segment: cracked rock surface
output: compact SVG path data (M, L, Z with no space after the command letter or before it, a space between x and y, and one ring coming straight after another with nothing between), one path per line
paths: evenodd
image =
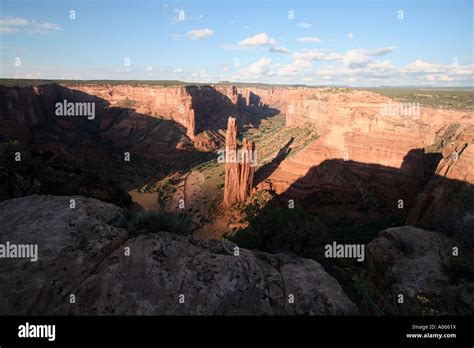
M70 197L34 195L0 202L0 243L38 244L38 262L32 262L28 259L0 259L0 315L38 314L113 315L310 315L352 314L358 311L334 278L327 274L321 265L313 260L240 249L239 256L233 255L237 244L227 241L203 241L166 232L141 235L131 238L123 227L123 210L111 204L79 196L75 197L76 209L70 209ZM70 294L75 294L75 304L70 304ZM125 255L126 247L130 247L130 256Z

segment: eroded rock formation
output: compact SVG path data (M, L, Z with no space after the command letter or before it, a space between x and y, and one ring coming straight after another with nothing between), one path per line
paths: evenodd
M346 159L352 162L381 165L380 169L369 174L376 177L377 181L383 182L387 173L383 168L401 169L401 173L409 177L418 177L422 171L423 149L434 143L438 132L451 123L474 124L473 113L468 111L442 110L420 107L420 115L382 115L382 107L392 101L388 98L372 92L353 90L337 90L326 88L315 89L301 88L288 90L288 110L286 118L286 125L303 127L310 125L316 126L320 138L298 154L282 162L279 169L271 179L278 193L285 191L289 186L307 173L311 167L317 166L327 160Z
M429 156L424 150L435 142L439 133L449 125L460 124L463 130L474 124L473 112L420 107L420 115L407 116L382 114L383 106L395 101L373 92L335 88L241 87L226 85L200 86L173 86L82 84L44 85L32 88L12 88L0 87L0 139L7 141L13 139L21 141L27 139L27 133L34 134L39 139L33 144L69 156L72 160L85 157L95 164L110 160L110 154L103 152L102 141L110 144L114 154L129 151L132 155L159 160L167 166L188 162L181 159L189 155L189 163L195 158L190 155L192 147L207 150L220 148L225 142L228 114L235 115L237 125L261 121L267 106L286 115L286 127L312 127L319 136L317 140L309 143L303 150L286 157L268 177L266 181L278 194L285 193L298 200L317 198L330 201L338 195L364 201L374 201L373 196L386 203L385 209L398 209L397 202L403 200L406 213L415 205L416 194L422 191L426 183L423 176L427 171L425 165ZM54 116L54 102L64 99L96 101L96 119L92 121L76 118L59 118ZM252 187L242 182L241 176L250 183L253 171L234 166L235 175L228 180L229 188L224 201L233 204L247 195ZM469 147L458 151L465 170L472 170ZM341 175L337 175L338 169L324 167L329 161L344 161ZM440 174L460 168L443 161L445 166L436 172ZM66 145L68 139L77 139L81 143ZM420 222L422 212L409 221ZM437 194L431 193L426 197L439 196L439 189ZM42 138L37 135L47 129ZM450 151L445 145L440 151ZM367 209L368 205L364 203L362 208Z
M428 176L434 174L434 170L425 167L435 153L426 153L425 149L436 142L437 134L451 124L461 124L463 129L474 124L473 111L465 111L434 109L421 106L419 114L407 115L383 114L384 107L395 101L373 92L344 89L318 88L296 88L287 90L288 110L286 114L286 125L294 127L316 127L319 138L301 151L284 159L269 177L268 181L277 194L282 194L298 201L307 206L311 204L315 214L328 214L331 210L326 207L338 204L338 213L327 219L333 219L342 216L360 215L361 211L371 209L371 213L365 216L375 216L374 208L378 207L379 213L388 212L397 224L402 224L411 208L416 204L416 194L422 191ZM403 201L403 208L399 208L399 200ZM463 157L469 157L467 150ZM348 209L341 211L343 205Z
M229 116L226 136L225 161L224 206L229 207L236 203L245 201L251 193L253 185L253 180L255 169L254 163L251 162L255 157L255 143L249 140L243 139L242 146L239 150L237 139L238 128L235 118Z
M239 191L240 201L245 201L252 191L255 168L255 143L251 141L244 138L242 142L242 146L240 170L240 184Z
M474 191L474 126L463 126L459 124L453 124L444 128L438 135L437 141L439 148L435 149L441 158L435 171L435 175L428 183L422 192L418 195L416 202L405 223L449 233L465 241L474 244Z
M283 88L261 88L239 87L227 85L189 86L162 86L125 84L121 85L97 84L56 84L42 85L35 87L0 87L0 135L10 139L23 140L34 125L68 124L67 120L54 117L54 104L65 99L72 101L99 101L97 123L101 130L112 129L119 138L136 132L144 121L133 121L117 117L117 113L103 112L107 108L116 108L133 115L174 121L176 125L194 144L198 149L205 150L216 149L223 145L228 114L234 114L239 120L249 121L257 111L268 112L268 105L275 107L273 113L286 109L286 100L287 90Z

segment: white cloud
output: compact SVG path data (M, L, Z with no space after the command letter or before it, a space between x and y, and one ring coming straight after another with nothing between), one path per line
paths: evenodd
M276 43L275 39L268 37L266 33L261 33L251 37L242 40L237 44L240 46L245 46L249 47L256 46L263 46L268 45L272 46L276 44Z
M184 71L184 69L182 68L176 68L172 70L172 72L177 74L179 73L183 73Z
M372 56L373 57L383 56L392 52L396 49L394 48L396 47L391 46L385 47L373 49L356 49L346 52L343 58L343 62L345 66L352 67L362 67L367 65L373 62Z
M269 52L283 53L287 53L288 51L288 49L282 46L277 46L275 45L270 47Z
M27 19L18 17L2 17L4 18L0 18L0 26L25 26L29 23Z
M322 41L319 38L315 37L304 37L296 39L296 41L301 42L318 43Z
M205 69L201 69L191 75L195 78L198 78L200 80L205 80L208 76L208 74L206 70Z
M390 46L372 49L356 49L341 53L333 52L327 49L318 49L304 50L293 54L292 57L294 60L319 61L329 61L342 62L346 67L353 68L366 66L371 63L373 63L373 57L377 57L386 55L394 51L396 47Z
M353 35L354 37L353 33L348 33L347 37L349 38L347 39L353 39Z
M9 34L9 33L13 33L18 31L18 29L9 27L0 27L0 33Z
M61 27L58 25L53 23L47 22L40 22L32 21L32 24L34 28L40 31L57 30L61 30Z
M427 84L452 86L461 85L471 85L474 81L474 65L457 66L429 63L421 60L417 60L407 65L398 67L394 66L389 60L382 61L372 61L364 65L356 66L326 66L317 70L316 74L320 80L331 80L335 83L371 84L376 85L382 84L405 85L425 85Z
M282 76L293 76L297 75L303 71L304 71L308 70L312 68L312 66L310 62L306 60L295 60L295 61L285 66L284 66L277 70L276 74Z
M404 69L405 72L420 73L418 72L427 73L438 73L444 70L445 69L443 65L429 63L421 60L417 60L407 65Z
M152 66L148 66L146 69L147 72L152 72L154 69L154 67Z
M261 58L256 62L245 68L240 69L238 73L231 78L237 80L243 81L248 80L253 80L261 78L267 75L271 69L272 63L271 59L267 58Z
M298 26L302 28L308 28L312 26L310 23L304 22L300 22L302 23L298 23Z
M373 49L364 49L356 50L368 56L382 56L392 52L397 48L393 46L387 46L389 47L384 47Z
M248 71L257 75L261 75L268 71L272 62L271 59L265 58L261 58L261 59L254 63L249 66Z
M214 30L207 28L203 29L199 29L188 31L186 35L192 39L193 40L197 40L212 36L214 34Z
M299 52L294 53L292 56L293 59L298 60L311 60L332 61L342 61L343 57L343 55L337 53L333 53L326 49L314 49L312 50L307 50Z
M0 33L6 34L13 33L21 31L26 31L42 33L48 32L56 30L61 30L61 27L57 24L49 22L39 22L35 20L29 21L28 19L17 17L4 17L0 19Z
M237 47L234 45L225 45L224 48L228 49L232 49L250 47L265 47L265 46L269 47L269 52L282 53L287 53L288 49L282 46L278 46L276 41L274 38L270 38L266 33L260 33L248 38L242 40L238 43Z

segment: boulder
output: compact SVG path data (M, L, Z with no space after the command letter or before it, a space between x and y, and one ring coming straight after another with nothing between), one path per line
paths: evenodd
M385 229L380 232L379 236L367 245L367 260L375 278L378 277L380 281L390 286L392 295L404 294L404 296L415 297L419 294L436 292L449 284L447 268L449 263L452 258L453 246L461 246L443 233L429 231L409 226L404 226Z
M328 275L320 264L313 260L240 249L231 241L199 241L194 238L163 232L130 237L126 230L123 210L111 204L79 196L75 198L75 209L70 208L70 197L40 196L35 195L0 202L0 243L38 244L38 262L27 259L0 259L0 315L39 315L64 314L85 315L293 315L303 314L316 315L348 314L357 312L357 308L349 299L335 279ZM75 303L70 303L71 295L75 297Z

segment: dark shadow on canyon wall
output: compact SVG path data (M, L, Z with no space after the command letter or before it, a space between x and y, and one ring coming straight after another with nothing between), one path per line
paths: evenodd
M0 200L32 194L55 194L68 195L79 194L126 206L131 202L126 191L139 188L146 183L153 183L174 171L188 171L194 166L214 158L216 153L197 151L182 125L170 119L163 119L136 112L131 101L125 100L119 105L113 106L106 100L93 95L57 84L49 84L36 87L24 87L12 88L0 86L0 123L1 163L0 174L3 179L0 188ZM258 125L262 118L277 115L280 111L261 104L260 97L252 92L248 101L238 93L236 104L210 86L186 86L192 98L192 106L195 110L197 132L208 131L224 132L229 115L234 114L242 125ZM55 103L64 101L73 102L95 102L95 118L90 120L85 117L59 117L55 115ZM23 157L21 162L16 162L13 155L19 151ZM130 161L125 160L125 153L130 153Z
M158 118L136 112L132 107L120 106L112 106L104 99L76 90L55 84L38 86L39 93L29 87L12 89L0 87L0 125L1 157L0 174L3 179L0 191L0 200L32 194L50 194L67 195L80 194L125 206L129 204L130 200L126 191L137 188L147 182L156 182L171 171L180 170L187 171L193 166L213 158L216 154L197 151L190 140L182 131L179 125L172 120ZM59 116L55 116L55 104L64 100L71 102L95 102L95 118ZM17 162L14 157L17 152L21 152L22 160ZM126 153L130 153L130 160L126 161ZM18 109L25 112L17 113Z
M280 149L274 159L268 163L264 165L257 170L255 174L254 185L255 186L269 178L278 167L283 160L289 155L292 149L291 145L294 141L294 137L291 137L289 141Z
M217 132L226 130L228 117L233 116L237 118L238 127L243 130L248 129L250 125L256 127L260 125L262 119L266 119L274 116L280 113L280 110L273 108L261 103L261 97L251 91L248 100L237 92L237 88L233 86L233 92L236 98L234 102L227 96L219 92L213 87L209 85L199 86L192 85L185 87L187 92L191 95L192 101L192 107L195 113L196 134L206 131Z
M434 231L440 231L472 244L474 240L474 188L471 184L425 173L422 163L436 159L439 163L440 155L425 156L422 149L412 149L406 156L400 169L381 165L339 160L327 160L309 170L306 175L296 181L283 193L275 196L261 209L247 208L249 227L238 232L231 238L241 247L276 253L290 253L324 262L321 258L323 245L329 242L336 241L342 243L367 243L376 237L380 231L386 228L408 224ZM427 186L427 175L432 175ZM294 208L289 208L293 201Z
M469 314L468 300L464 296L466 284L473 284L474 226L474 185L434 174L434 168L441 158L440 154L424 154L423 149L414 149L406 155L401 168L339 160L327 160L309 169L306 175L296 181L283 193L267 200L268 192L260 191L253 195L253 202L244 208L249 226L229 238L241 247L273 253L293 254L318 261L330 275L336 279L347 294L365 315L421 315L427 306L432 306L445 314ZM455 238L463 255L449 262L445 270L450 285L433 286L432 292L426 295L431 301L428 305L412 299L408 306L398 306L390 281L385 282L386 275L374 271L364 262L360 263L352 259L325 258L325 245L334 242L348 244L361 243L366 244L378 236L379 232L387 228L411 225L431 231L438 231ZM412 254L411 245L396 245L407 255ZM399 199L404 200L401 208Z

